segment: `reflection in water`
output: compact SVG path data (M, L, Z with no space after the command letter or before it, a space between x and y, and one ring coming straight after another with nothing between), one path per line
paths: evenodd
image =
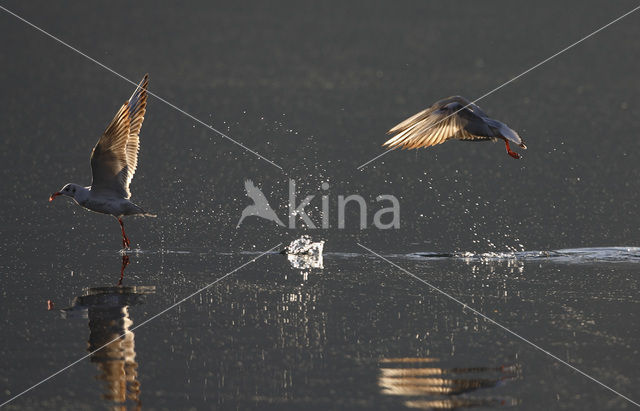
M302 281L304 282L308 280L309 276L313 269L323 269L323 256L321 252L318 254L302 254L298 255L292 254L287 254L287 258L293 269L299 270L302 277Z
M461 259L467 262L475 261L485 263L510 261L549 262L575 264L599 262L636 262L640 261L640 247L594 247L553 250L531 251L517 251L515 248L505 252L455 252L449 253L419 252L406 255L412 258L437 259Z
M305 235L295 240L282 251L282 254L286 254L289 262L294 269L300 270L303 280L303 282L307 280L312 268L313 269L323 269L323 248L325 241L313 242L310 236Z
M313 268L323 269L323 258L322 254L318 255L287 255L288 260L293 268L301 270L309 270Z
M406 397L405 405L412 408L433 409L446 409L482 406L511 406L519 403L516 399L509 397L481 396L473 396L465 395L480 389L494 388L508 381L520 378L520 365L505 366L492 368L486 367L460 368L439 368L437 364L438 360L434 358L382 358L380 362L380 373L378 379L378 384L383 394Z
M302 277L303 282L308 280L309 275L313 269L323 269L323 259L322 254L318 255L287 255L288 260L293 268L299 270Z
M205 361L215 375L215 403L210 403L208 409L278 409L277 404L288 404L290 409L296 409L293 404L305 404L312 399L328 405L328 399L318 397L318 392L326 392L334 384L334 379L325 377L324 372L331 356L329 348L328 313L322 307L326 289L318 283L315 277L301 285L297 272L293 276L288 269L276 277L272 274L266 275L260 271L255 271L255 277L240 281L232 287L233 295L224 287L213 288L208 292L217 305L203 307L216 325L210 342L198 347L197 351L208 350L212 346L217 347ZM217 336L222 330L227 330L223 338Z
M145 295L155 293L155 286L133 286L127 287L117 286L115 287L100 287L85 289L82 295L76 297L71 307L61 310L63 318L76 317L88 318L90 332L88 342L87 351L92 352L98 350L90 356L90 361L96 365L99 372L97 379L104 383L104 398L110 402L114 409L124 410L129 407L136 409L141 409L140 392L140 384L138 380L138 364L136 360L134 333L129 331L133 323L129 316L129 306L140 304L144 302Z
M118 280L117 286L121 286L124 279L124 272L127 266L129 265L130 261L129 256L126 254L122 254L122 262L119 281Z

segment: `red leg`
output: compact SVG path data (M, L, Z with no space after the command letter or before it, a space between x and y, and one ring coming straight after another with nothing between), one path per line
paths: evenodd
M505 139L506 149L509 155L515 159L517 159L521 158L520 154L517 153L511 150L510 147L508 140Z
M117 286L121 286L123 281L125 268L127 267L130 261L128 255L124 254L123 256L122 254L122 262L120 279L119 280Z
M118 222L120 223L122 234L123 248L129 248L130 246L130 242L125 232L123 223L121 219L119 218L118 217Z

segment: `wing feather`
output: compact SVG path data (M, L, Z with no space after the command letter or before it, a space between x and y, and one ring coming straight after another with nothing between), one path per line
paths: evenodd
M92 191L103 191L127 199L131 196L129 186L137 168L139 145L139 135L146 110L148 75L145 75L129 100L123 104L92 151L91 158L91 163L93 179L91 186Z
M146 111L147 98L148 74L146 74L141 82L138 86L129 100L128 104L130 113L130 119L131 123L129 136L127 140L126 147L127 174L122 176L127 180L122 181L130 197L129 186L137 169L139 148L140 144L139 139L139 135Z
M403 131L413 126L428 116L430 109L426 109L408 118L391 129L388 133L393 134Z
M400 148L412 149L437 145L451 139L478 140L493 139L496 133L486 124L486 116L478 107L462 97L454 96L439 101L429 108L413 115L392 128L388 133L395 135L383 144L389 149Z
M453 137L459 128L454 115L447 118L447 114L434 110L429 109L430 113L412 116L414 123L410 124L405 121L392 129L390 133L395 132L392 130L403 130L401 132L383 144L391 149L398 147L412 149L440 144Z

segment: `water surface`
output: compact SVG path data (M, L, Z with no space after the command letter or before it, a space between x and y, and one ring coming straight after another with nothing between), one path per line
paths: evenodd
M357 172L355 168L380 153L386 129L442 97L458 94L475 99L636 6L631 0L603 7L600 2L526 3L365 2L198 4L163 6L143 1L121 8L110 4L78 3L62 8L45 2L6 2L5 6L135 81L150 72L150 90L282 166L279 170L151 97L142 133L139 167L132 184L133 200L159 217L125 221L134 249L123 272L118 225L114 219L84 211L68 201L46 202L50 194L69 182L89 184L89 151L133 86L5 13L0 11L0 89L2 224L0 228L0 403L84 356L88 357L7 405L7 409L94 409L118 407L153 409L384 409L413 408L624 409L633 405L358 246L357 242L638 402L640 329L638 288L640 174L635 155L640 149L639 23L637 14L629 16L479 102L483 110L519 131L529 148L519 162L508 157L502 145L453 142L417 152L395 151ZM298 220L294 230L249 217L236 229L243 208L250 203L243 186L247 178L260 187L281 219L286 221L289 179L296 181L298 199L317 194L308 209L314 222L321 221L322 195L328 196L330 229L310 230ZM146 320L275 246L306 234L326 241L322 265L269 253L144 325ZM380 193L397 196L401 205L400 230L378 230L370 226ZM360 230L357 208L347 208L346 229L337 229L338 195L360 194L368 202L367 229Z

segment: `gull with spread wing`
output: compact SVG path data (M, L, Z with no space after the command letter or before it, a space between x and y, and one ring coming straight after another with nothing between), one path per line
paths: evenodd
M129 200L131 196L129 187L137 167L139 146L139 135L146 109L147 97L147 89L149 78L147 73L139 84L130 99L123 104L92 151L91 158L92 182L90 186L86 187L71 183L67 184L59 191L54 193L50 196L49 201L61 195L69 196L79 205L91 211L112 215L117 219L121 227L123 248L130 248L130 242L125 233L122 216L136 215L154 217Z
M398 124L387 133L395 135L383 144L390 149L401 148L412 149L437 145L453 139L468 141L496 141L500 139L504 140L508 154L515 159L520 159L521 155L511 150L509 142L515 143L523 149L527 148L524 142L516 132L500 121L489 118L477 105L460 96L453 96L438 101L429 108L420 112Z

